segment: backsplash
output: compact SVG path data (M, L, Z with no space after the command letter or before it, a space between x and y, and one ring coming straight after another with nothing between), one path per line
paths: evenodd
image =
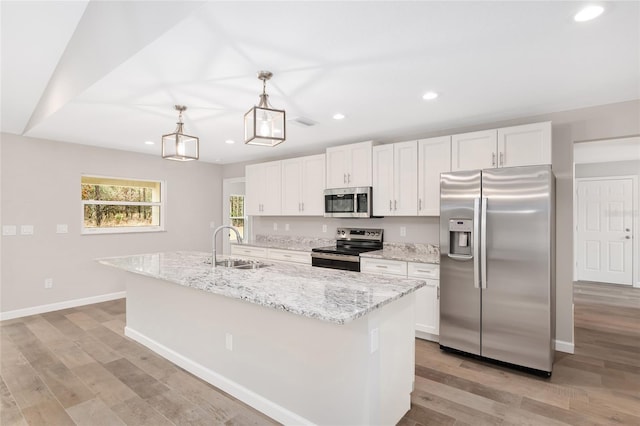
M340 227L365 228L379 228L384 229L384 242L404 243L439 244L439 217L390 217L366 219L344 219L316 217L276 216L272 217L256 216L252 218L252 235L256 236L261 235L273 237L278 236L303 236L307 238L315 237L334 241L336 229ZM326 232L323 232L323 226L326 226Z
M307 251L315 247L319 247L333 245L335 244L335 239L312 237L299 236L281 235L272 235L256 234L251 244L264 247L269 247L293 250Z

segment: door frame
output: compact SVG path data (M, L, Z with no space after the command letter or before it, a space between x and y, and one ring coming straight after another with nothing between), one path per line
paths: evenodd
M223 179L222 202L222 225L231 225L229 217L230 211L228 202L229 200L229 196L234 195L231 190L231 185L238 183L246 183L245 177L240 177L236 178L227 178ZM246 186L245 188L245 211L245 226L244 233L245 241L250 240L251 227L250 218L246 213ZM230 255L230 243L228 237L228 232L222 234L227 237L223 237L222 242L223 254Z
M608 176L592 177L574 178L573 205L573 281L577 281L578 273L578 201L578 183L584 181L603 181L612 180L631 179L632 183L632 220L633 232L632 236L633 240L632 247L632 287L636 288L640 288L640 240L639 220L638 216L639 210L639 202L640 194L638 190L638 177L634 175L623 175L619 176Z

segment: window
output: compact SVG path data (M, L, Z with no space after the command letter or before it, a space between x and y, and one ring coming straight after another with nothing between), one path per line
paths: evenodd
M245 220L244 211L244 195L232 195L229 197L230 207L230 221L231 225L237 228L242 238L244 239ZM229 232L229 238L231 242L236 242L236 236L234 232Z
M164 230L164 184L160 181L151 181L93 176L81 176L81 195L83 215L82 234L111 233L142 232L160 231Z

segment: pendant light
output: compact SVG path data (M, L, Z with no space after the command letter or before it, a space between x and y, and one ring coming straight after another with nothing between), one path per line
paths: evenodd
M284 142L286 137L285 130L285 111L275 109L269 104L268 97L266 93L266 81L270 79L273 75L270 71L260 71L257 76L263 83L263 91L259 98L259 104L248 111L244 116L245 140L245 144L268 146L272 147Z
M176 129L174 133L166 134L162 136L162 158L170 160L181 161L190 161L199 159L199 138L194 136L187 135L183 133L183 128L184 124L182 120L182 113L188 108L182 105L175 105L175 109L179 112L179 116Z

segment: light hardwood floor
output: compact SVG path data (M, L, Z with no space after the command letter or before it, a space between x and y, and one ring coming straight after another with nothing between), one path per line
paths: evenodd
M201 424L252 425L275 424L272 420L225 393L220 391L123 336L125 317L125 300L119 300L1 322L0 425L173 425ZM469 424L570 425L640 425L640 290L589 283L580 283L575 286L576 351L574 355L557 353L552 379L545 379L463 357L440 352L438 344L416 340L416 379L411 409L399 424L404 426Z

